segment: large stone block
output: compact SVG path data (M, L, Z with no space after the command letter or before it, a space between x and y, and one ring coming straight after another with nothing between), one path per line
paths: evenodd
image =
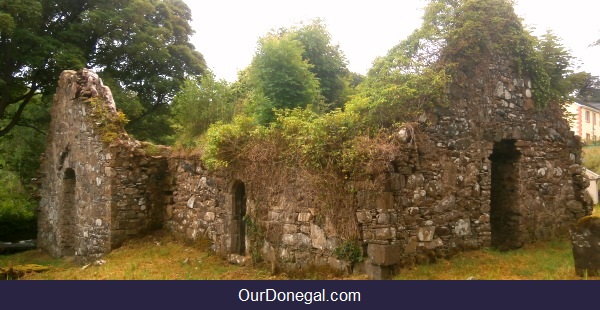
M371 263L380 266L389 266L394 265L399 263L401 259L401 248L397 245L387 245L373 244L369 244L367 249L367 253L371 261Z
M327 240L324 231L319 226L312 224L311 223L310 229L310 233L311 237L312 247L315 248L322 250L326 248L326 242Z
M470 235L471 233L470 221L468 220L460 219L456 224L454 231L455 235L459 236L463 236Z
M577 275L581 277L586 276L600 276L600 217L594 216L588 216L579 220L578 224L572 226L570 230L575 267Z
M428 242L432 241L435 233L435 226L430 226L428 227L419 227L417 234L418 240L422 242Z
M376 228L374 232L375 232L375 238L378 240L388 240L393 238L395 233L395 231L393 228L387 227L383 227L385 228Z

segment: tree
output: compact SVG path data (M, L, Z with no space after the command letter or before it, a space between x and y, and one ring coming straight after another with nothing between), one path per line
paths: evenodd
M540 55L543 62L543 67L549 78L552 91L552 100L561 101L567 100L577 87L574 83L577 79L569 78L573 73L572 66L574 58L566 48L562 45L561 40L550 30L548 30L540 39L536 47L536 48Z
M273 34L269 34L259 40L258 50L251 64L249 75L250 83L255 87L257 100L254 100L252 110L259 121L264 124L271 123L274 119L273 109L292 109L298 107L305 107L312 103L316 103L319 97L319 83L316 77L310 70L312 66L302 56L304 51L300 42L287 36L280 37Z
M341 51L338 45L333 45L331 41L331 37L324 24L321 20L317 19L301 27L288 30L291 38L298 41L302 44L304 50L302 57L311 65L310 70L319 81L320 87L320 93L324 97L325 103L333 107L341 107L346 99L344 95L347 87L346 78L350 73L347 67L347 61L344 55Z
M180 136L180 140L184 143L188 143L196 138L207 130L210 125L219 121L228 122L233 118L234 106L232 102L229 86L225 80L217 80L213 73L208 70L201 78L197 77L191 77L186 80L182 89L175 97L172 104L174 117Z
M61 70L88 67L100 71L101 77L113 80L112 86L136 96L143 109L139 116L131 119L130 128L136 129L145 117L169 112L168 105L187 75L201 75L205 68L204 59L188 41L193 32L189 24L191 12L185 3L180 0L91 0L87 1L57 0L0 0L0 58L3 64L0 74L0 138L22 123L23 111L35 96L53 93ZM150 138L151 135L137 138Z
M572 74L567 77L568 81L572 86L574 90L573 94L576 99L585 102L600 102L600 78L591 74L587 72L578 72L573 74Z

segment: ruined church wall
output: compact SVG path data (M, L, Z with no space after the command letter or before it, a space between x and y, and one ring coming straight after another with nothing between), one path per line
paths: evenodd
M517 75L510 62L501 58L496 63L484 69L486 73L473 80L465 74L463 83L454 83L450 88L451 104L446 107L438 106L424 116L414 137L400 149L396 160L389 163L389 171L345 182L345 186L356 189L353 193L354 213L364 258L362 263L354 264L354 268L381 277L396 267L431 262L461 251L477 249L493 245L505 249L517 248L529 242L551 238L565 231L570 222L590 211L584 192L586 181L582 174L580 142L569 129L559 106L550 106L540 110L535 107L531 82L527 77ZM253 216L260 230L261 242L251 243L252 236L246 236L247 255L261 254L262 258L288 268L300 269L315 265L326 265L343 270L350 270L350 262L339 259L336 251L345 243L338 228L317 206L313 188L300 176L290 175L285 184L280 184L273 177L273 183L259 188L241 176L240 181L246 182L248 194L248 213ZM196 171L197 176L184 176L175 188L187 183L185 193L177 198L170 227L189 238L202 234L208 235L218 249L225 252L231 247L231 177L214 179L196 163L178 166L178 172ZM323 186L320 190L324 196L337 194L338 188ZM283 172L274 164L265 173ZM509 210L501 210L503 202L509 200Z
M161 228L165 213L165 206L170 200L171 190L168 185L168 167L166 157L149 155L138 141L132 140L125 134L111 142L103 141L103 134L96 124L98 116L92 113L115 113L116 111L110 90L104 86L96 74L87 70L77 71L66 71L61 75L51 114L52 118L45 152L40 170L42 175L40 191L38 245L54 256L74 256L80 260L85 261L99 257L122 244L127 239L141 236L154 229ZM102 105L100 110L92 104Z
M164 228L177 237L190 241L206 239L212 241L212 249L217 253L224 255L230 253L231 243L231 231L232 205L231 188L233 184L233 178L227 173L210 172L205 169L198 158L173 157L168 159L169 171L171 176L170 185L173 189L172 198L166 207L165 214Z
M102 256L131 238L139 237L153 230L162 228L185 240L210 239L214 251L222 255L237 254L255 259L261 258L283 268L304 269L314 266L329 266L337 270L365 272L376 278L384 278L397 267L431 262L458 252L490 246L511 249L533 241L551 238L566 230L569 223L591 211L586 193L587 182L581 166L581 142L570 130L558 105L536 110L530 80L517 74L510 62L500 57L494 64L480 68L474 79L469 72L457 73L449 88L450 98L448 106L439 105L426 112L412 130L395 134L403 142L390 162L380 163L388 170L375 172L367 169L353 178L324 183L315 175L301 175L283 163L260 162L260 169L245 170L243 164L209 172L198 158L171 156L165 147L155 154L124 133L111 143L104 140L91 115L90 98L99 98L110 114L116 111L109 91L91 71L65 71L61 76L53 108L47 148L42 165L38 245L55 256L74 255L86 260ZM357 239L359 249L347 247L349 239Z
M88 83L88 76L79 76L75 71L66 71L61 75L51 114L54 116L50 125L46 151L43 158L40 171L42 175L40 195L38 234L38 246L47 250L54 256L93 256L106 252L110 247L110 212L111 198L110 177L104 169L110 160L110 152L106 150L95 129L87 120L90 110L88 105L75 98ZM109 97L111 90L99 88L100 96Z
M431 116L431 124L427 130L436 145L449 150L453 159L462 160L467 159L477 166L480 161L488 167L493 167L494 162L490 157L497 151L501 157L507 155L494 149L505 142L514 143L519 157L513 165L518 180L512 202L519 207L514 210L519 219L518 232L523 242L547 238L566 228L566 223L589 212L589 202L584 193L587 183L581 165L581 142L570 130L568 123L563 116L563 108L554 103L542 108L537 107L533 99L535 90L530 79L526 76L519 75L514 63L505 57L497 56L495 61L475 69L477 75L473 78L473 72L459 72L450 88L452 106L448 109L437 109ZM492 186L491 175L479 168L483 181ZM498 157L496 162L503 159Z
M171 187L167 156L149 156L138 143L127 141L123 143L118 143L111 146L112 159L106 169L111 178L111 200L110 219L111 249L119 246L126 240L143 236L154 230L161 229L166 216L166 205L171 202L173 189Z

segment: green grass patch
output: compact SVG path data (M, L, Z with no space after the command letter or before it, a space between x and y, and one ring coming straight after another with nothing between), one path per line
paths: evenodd
M366 279L366 276L342 276L324 268L315 268L302 272L284 272L272 275L270 265L239 266L230 264L210 251L205 244L187 244L164 234L159 234L128 242L104 257L106 264L99 266L92 265L85 269L68 259L56 259L49 256L42 251L36 250L10 255L0 256L0 269L20 265L34 264L51 267L47 272L25 274L21 279L80 280L232 280L339 279ZM434 264L417 266L411 269L403 269L393 278L397 280L465 280L471 278L482 280L581 280L575 273L570 242L565 238L526 246L519 250L504 252L491 249L462 253L448 260L441 260Z
M504 252L488 248L478 251L462 253L451 259L439 261L435 264L418 266L412 269L403 270L394 278L400 280L465 280L471 278L482 280L573 280L580 279L575 273L571 245L568 239L556 240L529 245L517 250Z

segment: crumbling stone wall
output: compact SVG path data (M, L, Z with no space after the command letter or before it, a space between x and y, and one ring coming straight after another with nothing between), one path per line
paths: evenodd
M94 95L112 102L112 96L109 89L104 87L97 88L94 76L79 75L74 71L64 71L60 78L51 113L53 118L48 131L47 147L42 162L41 170L42 171L38 231L38 245L56 256L92 255L110 250L110 237L109 233L111 194L107 187L112 180L103 167L108 166L111 156L86 118L89 112L83 101Z
M534 107L532 82L525 76L518 75L513 63L502 56L475 69L479 74L459 73L450 87L450 105L429 111L422 116L414 131L405 130L398 133L398 138L405 142L387 172L369 175L365 178L344 181L347 188L354 188L355 217L359 230L363 258L353 262L339 259L335 251L344 245L338 228L315 205L314 190L299 176L290 175L285 185L276 182L257 188L251 179L238 174L240 181L245 182L248 195L248 213L257 215L262 208L264 215L252 218L260 229L261 242L250 243L251 236L246 236L247 255L258 255L285 268L305 268L315 265L328 265L337 269L365 272L376 278L386 278L399 267L432 262L459 252L493 246L505 250L518 248L527 243L551 238L566 231L570 223L591 212L590 202L584 191L588 184L581 165L581 141L570 131L560 106ZM231 183L236 171L230 171L231 175L222 179L220 186L206 174L200 174L192 182L209 186L199 204L194 200L195 194L186 191L179 199L178 210L188 215L176 219L180 231L195 219L221 252L231 250ZM217 194L219 203L224 203L223 208L212 208L210 190ZM266 174L284 170L274 162ZM335 194L336 188L322 187L321 192ZM186 200L188 208L193 205L197 210L184 212ZM193 237L194 230L187 229L186 237ZM255 199L259 194L261 206Z
M91 98L98 100L107 113L116 113L114 102L109 88L104 86L96 74L87 70L77 71L66 71L61 74L51 113L52 117L47 143L40 170L42 175L41 179L38 232L38 245L55 256L75 256L84 260L99 257L116 247L128 238L142 235L148 231L162 226L166 204L170 198L166 158L161 156L149 156L140 143L128 138L126 134L111 143L105 142L91 112Z
M212 173L206 170L198 158L173 157L169 159L169 171L172 177L173 199L166 209L165 228L173 234L187 240L208 239L212 241L214 251L223 255L230 253L230 234L232 199L231 195L232 179L227 174Z
M536 109L530 79L519 74L512 61L497 55L491 62L481 64L471 72L458 72L449 86L450 104L425 112L418 122L395 134L402 143L392 161L383 163L388 171L366 172L360 176L318 187L304 176L295 174L280 163L266 163L261 184L253 183L253 178L235 167L214 171L206 170L199 158L169 155L165 147L153 156L141 144L123 133L115 141L105 142L89 112L89 98L102 98L108 113L115 113L113 98L95 74L89 71L65 71L61 76L54 104L47 150L44 158L39 221L39 245L55 256L74 255L83 259L96 258L108 252L126 240L161 227L186 240L209 239L218 254L231 254L270 261L283 268L303 269L312 266L329 266L339 270L368 273L375 278L386 278L400 267L435 261L461 251L493 246L503 249L515 249L526 243L550 238L567 230L569 224L592 211L585 191L588 183L581 166L581 142L570 130L559 105ZM316 207L322 197L335 196L343 188L351 188L344 209L332 202L328 212ZM359 236L353 257L339 255L348 242L342 229L351 229ZM341 214L349 227L341 226L333 219ZM285 175L285 182L272 177L276 174Z

